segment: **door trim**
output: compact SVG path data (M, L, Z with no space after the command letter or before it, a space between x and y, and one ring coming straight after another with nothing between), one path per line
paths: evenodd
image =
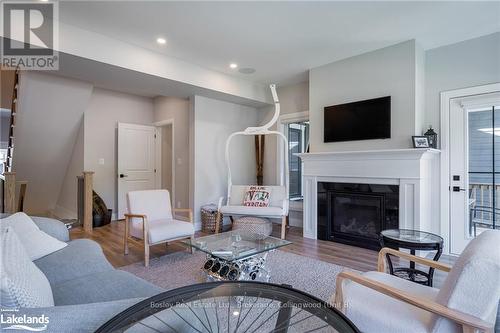
M155 126L159 134L159 138L161 139L161 127L168 125L172 125L172 152L171 171L172 169L171 175L172 193L170 193L171 197L171 203L173 208L180 208L177 205L175 193L176 193L175 180L176 153L175 144L175 121L172 117L168 119L152 123L154 127ZM156 147L158 155L156 166L157 166L157 170L162 170L161 142L162 141L157 139L157 147ZM161 172L158 172L159 176L159 184L158 188L161 188Z
M484 85L466 88L440 92L440 148L441 152L440 157L440 186L441 190L440 201L440 218L441 216L440 233L444 240L444 246L443 253L450 254L451 234L450 223L450 200L449 181L450 177L449 164L449 144L450 140L449 135L449 117L451 100L457 98L500 92L500 83L495 83Z

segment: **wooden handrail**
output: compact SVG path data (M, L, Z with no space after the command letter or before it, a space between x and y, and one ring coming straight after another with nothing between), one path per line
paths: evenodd
M83 228L85 232L91 233L93 228L93 218L92 214L93 202L93 177L94 171L83 171L84 185L84 193L83 200L84 204L83 217Z

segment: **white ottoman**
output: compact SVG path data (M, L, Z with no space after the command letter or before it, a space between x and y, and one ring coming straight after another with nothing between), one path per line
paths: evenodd
M233 230L238 230L247 232L255 234L259 236L259 240L268 237L272 232L272 223L269 219L265 218L250 216L245 216L235 220L233 224Z

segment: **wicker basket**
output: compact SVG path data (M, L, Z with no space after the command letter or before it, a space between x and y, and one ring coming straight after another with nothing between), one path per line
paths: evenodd
M211 205L206 205L201 207L201 215L202 227L202 231L208 233L214 233L216 228L217 210L217 206L213 204ZM221 214L220 219L221 217L221 222L219 226L219 231L217 232L222 232L222 228L223 224L222 222L223 218L223 214Z

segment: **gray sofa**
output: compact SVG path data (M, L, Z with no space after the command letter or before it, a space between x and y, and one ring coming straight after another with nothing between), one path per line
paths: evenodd
M93 332L104 323L115 315L143 299L159 293L164 290L129 273L115 269L106 259L100 246L94 241L87 239L70 240L68 231L62 222L50 218L32 217L40 229L52 236L69 244L65 248L39 259L34 262L46 276L51 285L55 306L50 308L22 308L19 314L36 315L46 315L49 319L48 332Z

